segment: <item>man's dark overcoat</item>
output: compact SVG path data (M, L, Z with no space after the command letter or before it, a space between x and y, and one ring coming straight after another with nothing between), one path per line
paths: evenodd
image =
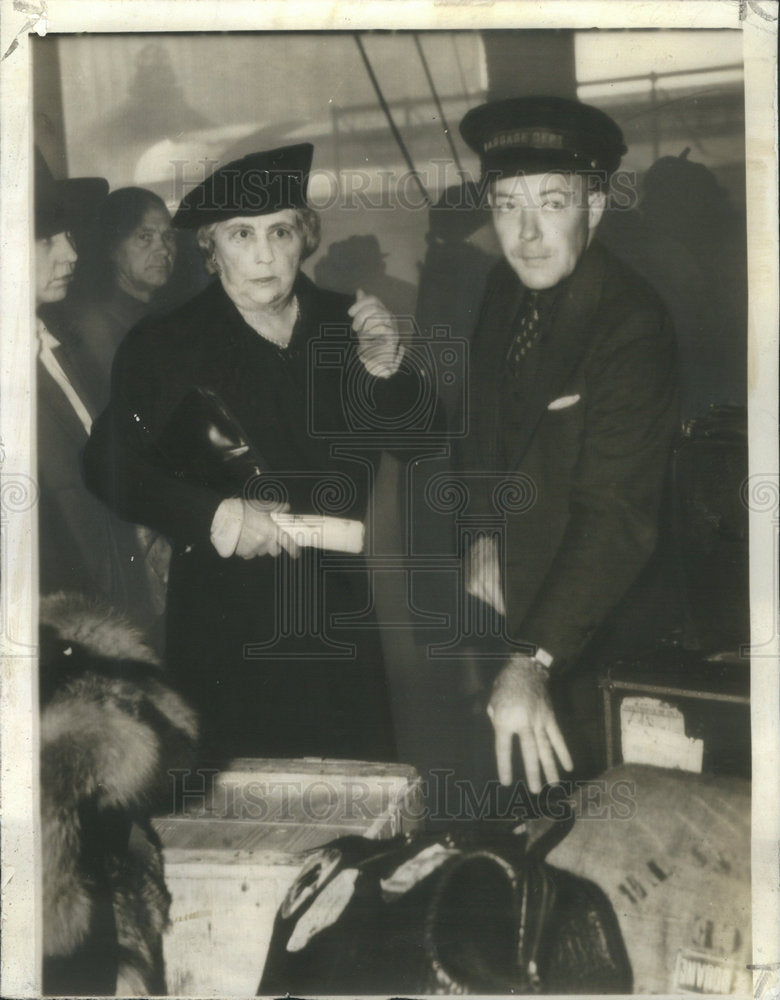
M279 349L250 329L217 280L167 317L147 320L130 332L118 351L113 373L111 402L96 424L84 455L87 480L92 489L123 517L148 525L173 540L169 586L166 657L177 682L201 711L208 749L215 759L230 754L389 757L393 751L382 661L363 558L304 549L297 561L288 557L220 558L209 538L214 514L226 493L185 474L170 457L181 406L194 386L212 390L227 406L260 460L262 474L253 482L239 483L233 494L288 501L293 513L320 513L365 520L372 477L382 449L365 444L397 432L425 389L419 369L405 362L389 380L371 377L357 357L346 296L320 290L301 274L295 286L300 312L288 349Z
M503 523L503 576L509 638L543 647L554 657L554 671L572 665L640 572L657 544L660 506L672 439L677 425L674 331L661 303L646 283L594 241L581 257L572 275L553 291L550 318L522 373L514 374L506 361L516 319L522 308L525 288L504 260L491 273L471 351L470 432L461 449L461 468L482 475L468 478L474 511ZM518 492L513 494L494 489L505 474L514 477Z

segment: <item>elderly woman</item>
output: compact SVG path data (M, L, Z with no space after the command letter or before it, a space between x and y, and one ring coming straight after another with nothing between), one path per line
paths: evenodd
M313 147L303 144L251 155L220 168L183 198L173 225L194 230L216 280L174 313L136 326L117 351L110 405L97 423L84 456L88 485L123 517L142 522L172 538L174 548L168 592L166 661L183 689L200 709L206 742L203 758L216 763L235 755L314 755L389 759L394 751L381 651L363 556L303 546L279 524L278 510L365 521L373 474L383 445L403 430L431 391L418 367L409 363L392 319L377 299L359 294L357 301L317 288L300 270L301 262L317 248L318 219L305 200Z
M99 410L107 404L111 365L115 352L124 335L142 319L154 311L171 276L176 258L177 245L169 213L163 201L151 191L137 187L126 187L111 192L97 208L93 222L84 238L68 299L63 308L63 318L78 349L91 396Z

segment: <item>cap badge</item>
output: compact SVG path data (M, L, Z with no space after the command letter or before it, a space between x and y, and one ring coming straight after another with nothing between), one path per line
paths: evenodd
M532 129L519 129L500 132L484 143L483 152L485 153L498 148L521 148L564 149L564 137L563 133L537 128Z

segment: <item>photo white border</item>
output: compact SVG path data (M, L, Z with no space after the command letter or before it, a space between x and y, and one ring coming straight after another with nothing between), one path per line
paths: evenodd
M753 831L752 846L754 989L756 998L777 996L780 973L780 934L778 777L780 773L780 688L778 684L778 554L780 550L780 481L778 477L778 337L777 4L772 0L485 0L442 0L434 3L401 0L94 0L0 0L0 177L3 185L0 225L0 512L2 519L2 593L0 635L3 657L0 696L2 842L2 954L0 958L0 996L40 996L38 965L41 949L40 888L36 862L37 844L37 697L34 650L37 639L37 596L33 588L37 558L34 447L35 435L33 321L30 274L29 160L32 146L30 33L176 31L420 29L593 28L742 28L745 54L747 219L749 242L749 385L750 513L753 769Z

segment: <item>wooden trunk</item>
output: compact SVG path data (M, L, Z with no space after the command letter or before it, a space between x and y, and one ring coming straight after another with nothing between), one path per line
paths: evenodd
M306 852L342 835L353 834L382 839L417 828L423 820L423 804L419 775L409 766L349 761L244 759L235 761L202 791L190 785L183 806L185 814L154 819L154 825L163 843L167 884L172 896L171 925L164 942L168 992L173 995L212 997L253 996L258 988L277 908L304 861Z

